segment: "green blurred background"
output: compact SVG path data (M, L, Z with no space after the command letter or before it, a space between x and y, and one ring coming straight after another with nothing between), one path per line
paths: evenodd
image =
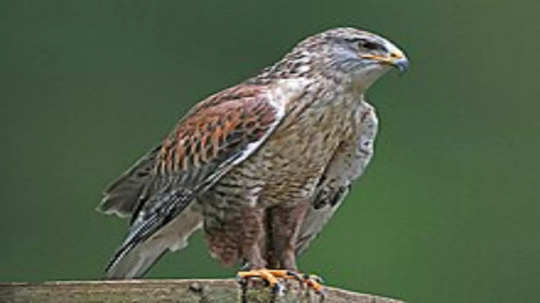
M125 232L127 222L93 212L104 187L163 137L189 107L206 96L245 79L277 60L301 38L328 28L347 25L365 28L382 34L403 47L410 57L411 69L403 78L392 73L377 83L368 94L382 121L374 161L339 212L300 262L303 271L320 273L332 286L402 298L412 302L537 302L540 279L539 134L539 102L540 1L357 1L105 1L0 1L0 127L2 170L0 177L0 281L25 281L97 279ZM232 277L234 269L223 269L209 257L200 233L184 252L166 255L147 277Z

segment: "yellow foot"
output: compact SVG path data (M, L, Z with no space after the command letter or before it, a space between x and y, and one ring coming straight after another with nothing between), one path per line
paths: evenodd
M313 275L304 274L302 275L304 283L310 288L313 289L316 293L324 297L324 289L323 284L322 286L323 280L319 276Z
M294 271L284 270L258 269L260 270L242 271L238 272L237 277L242 280L247 280L251 278L257 278L261 279L266 282L268 286L272 288L274 292L281 294L284 288L280 283L278 279L295 280L299 282L302 286L306 285L308 288L313 289L316 293L322 297L324 297L324 288L321 284L323 279L315 275L302 274Z

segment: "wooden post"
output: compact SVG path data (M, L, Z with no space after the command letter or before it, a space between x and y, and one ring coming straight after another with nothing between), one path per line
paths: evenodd
M301 288L295 283L289 283L286 291L280 296L275 295L267 288L258 286L243 288L234 279L212 280L191 280L129 280L107 281L64 281L36 283L0 283L0 302L6 303L11 302L21 303L26 302L54 303L97 302L143 302L147 303L160 302L195 303L297 303L320 302L320 297L312 292ZM355 293L331 287L326 287L324 303L402 303L401 301L371 295Z

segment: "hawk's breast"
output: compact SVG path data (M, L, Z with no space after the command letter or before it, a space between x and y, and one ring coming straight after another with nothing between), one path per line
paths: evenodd
M254 154L234 168L216 184L215 189L219 192L233 192L235 196L244 202L238 201L237 204L248 204L252 206L265 207L285 203L297 203L305 200L313 195L315 187L339 144L353 133L354 122L351 116L359 99L352 96L346 96L339 99L327 100L321 100L315 105L307 100L296 100L297 104L291 104L285 119L272 135L268 139Z

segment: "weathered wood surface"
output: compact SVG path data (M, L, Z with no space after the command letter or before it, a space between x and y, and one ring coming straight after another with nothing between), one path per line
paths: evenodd
M133 280L111 281L75 281L32 283L0 283L0 302L38 302L42 303L93 302L143 302L147 303L160 302L195 303L267 303L271 302L280 303L297 303L320 302L320 297L312 292L301 288L295 283L289 283L283 295L277 296L264 287L255 287L243 288L234 279L226 279L222 280ZM401 301L371 295L355 293L330 287L327 287L324 303L401 303Z

